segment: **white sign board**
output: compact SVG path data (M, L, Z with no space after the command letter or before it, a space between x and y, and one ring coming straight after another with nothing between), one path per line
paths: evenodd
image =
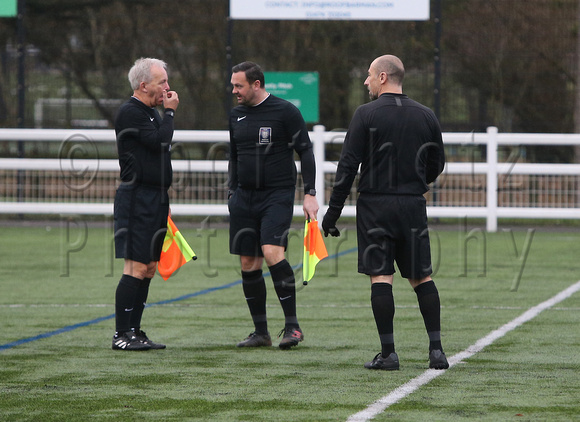
M430 16L430 0L230 0L230 17L234 19L257 20L384 20L428 20Z

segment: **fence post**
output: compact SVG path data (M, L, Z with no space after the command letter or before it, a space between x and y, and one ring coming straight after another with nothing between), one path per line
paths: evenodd
M321 209L325 204L325 175L324 171L325 157L325 143L324 141L325 125L315 125L313 128L313 152L315 157L316 167L316 183L317 199Z
M497 232L497 217L498 195L498 169L497 165L498 161L498 142L497 138L498 132L498 128L493 126L487 128L487 181L486 201L487 213L487 219L486 226L487 232Z

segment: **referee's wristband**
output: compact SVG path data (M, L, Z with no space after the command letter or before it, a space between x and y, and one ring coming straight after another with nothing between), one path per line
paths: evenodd
M166 109L165 110L165 115L172 117L174 117L175 111L172 109L168 109L170 108Z

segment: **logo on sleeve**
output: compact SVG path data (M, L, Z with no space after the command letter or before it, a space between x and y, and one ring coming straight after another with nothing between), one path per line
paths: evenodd
M271 141L272 133L272 128L270 127L261 127L259 133L259 144L270 144L272 140Z

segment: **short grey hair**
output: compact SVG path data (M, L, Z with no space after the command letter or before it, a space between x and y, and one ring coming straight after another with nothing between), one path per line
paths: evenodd
M152 81L151 72L151 68L154 66L159 66L166 70L167 64L163 60L152 58L141 58L136 60L133 66L128 73L128 77L131 87L134 91L138 89L142 81L143 82L148 83Z

